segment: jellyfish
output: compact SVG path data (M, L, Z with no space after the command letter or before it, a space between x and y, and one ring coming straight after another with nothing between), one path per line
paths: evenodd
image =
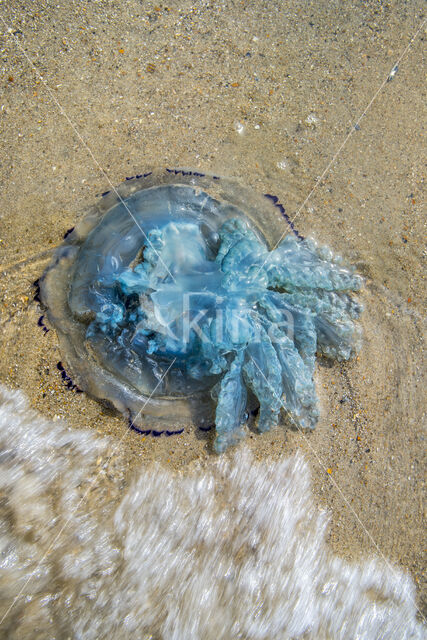
M353 294L361 288L362 278L330 250L300 236L276 196L255 194L235 181L190 170L168 169L129 178L123 185L104 194L67 235L40 280L40 299L58 335L63 358L80 388L126 415L133 425L195 423L203 428L215 424L215 452L221 453L244 438L248 416L259 408L257 428L262 433L277 425L282 409L298 427L313 429L320 415L313 377L317 355L342 361L350 358L360 347L361 333L357 321L362 309ZM283 235L283 220L289 231Z

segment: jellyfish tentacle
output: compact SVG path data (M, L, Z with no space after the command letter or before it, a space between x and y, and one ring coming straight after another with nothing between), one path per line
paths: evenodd
M237 244L242 241L249 241L254 249L257 245L261 246L257 237L245 222L237 218L232 218L223 223L219 231L220 245L216 258L216 262L222 265L226 255L230 253Z
M326 357L336 359L339 361L347 360L355 354L360 349L361 335L361 328L352 321L342 321L335 317L322 314L315 317L315 325L317 334L318 348L318 352Z
M281 367L275 350L267 333L260 322L258 322L256 339L248 345L245 351L245 362L243 366L244 379L248 387L252 389L260 403L260 409L258 425L258 431L263 432L268 431L277 424L281 405L282 387Z
M278 247L269 253L266 260L266 265L269 278L269 285L274 288L283 288L292 292L297 288L322 289L329 291L344 291L361 289L362 279L343 266L339 259L327 260L325 251L317 247L313 241L305 240L298 240L293 234L285 237Z
M272 323L292 340L304 363L312 376L314 372L315 361L315 357L317 346L317 335L312 312L309 309L289 303L287 294L271 291L269 291L260 299L259 304L269 321Z
M235 354L235 356L221 382L217 400L216 417L215 425L216 427L216 437L214 445L216 453L221 453L230 446L235 444L244 437L244 431L242 426L247 400L247 393L242 374L242 369L244 358L243 350Z
M291 339L287 336L276 326L272 325L269 332L281 367L283 391L283 405L289 412L294 419L304 428L314 428L320 415L317 406L317 398L312 374L306 365L303 360Z
M333 312L341 315L343 320L348 319L357 319L360 315L363 309L360 303L345 292L327 291L320 289L315 290L299 288L296 292L283 294L285 298L290 304L307 308L314 314L327 313Z

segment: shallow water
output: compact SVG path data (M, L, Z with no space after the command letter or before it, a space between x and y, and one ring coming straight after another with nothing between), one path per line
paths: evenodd
M244 450L234 464L236 479L224 481L212 455L213 432L201 432L188 423L180 436L143 435L127 431L123 420L69 385L57 363L66 369L56 336L33 297L32 282L40 276L62 238L98 194L154 166L189 166L234 177L260 193L276 194L299 229L344 256L366 279L363 347L357 361L330 367L321 362L315 374L322 407L318 428L308 436L291 428L284 415L278 430L259 436L250 431L246 445L257 464L266 464L259 483L286 494L282 505L290 519L295 508L301 509L301 526L287 532L300 555L282 569L291 581L283 585L265 568L263 589L274 585L282 605L272 595L271 608L258 616L262 631L241 637L272 637L278 628L274 612L281 609L282 636L302 630L291 627L300 585L306 584L297 566L317 557L319 575L336 579L343 597L329 591L325 600L315 593L302 618L321 639L325 626L316 628L318 611L325 606L323 623L344 629L361 621L356 599L366 597L366 581L375 586L368 596L382 603L392 629L380 635L371 608L361 624L366 638L403 637L414 628L413 588L421 611L425 591L422 508L424 431L423 306L423 164L422 129L425 26L419 33L391 81L383 83L422 22L423 3L223 2L171 2L167 7L148 2L70 4L38 0L25 9L15 1L1 7L2 116L0 243L1 379L9 389L23 389L32 407L40 410L42 427L25 406L19 416L11 399L3 432L16 452L14 460L5 458L4 540L12 555L2 586L2 607L8 608L23 585L21 579L40 561L92 477L97 481L6 618L0 632L6 638L17 628L21 637L49 637L81 637L81 623L108 635L107 622L117 615L123 622L114 637L125 637L135 620L152 625L146 635L173 637L164 625L169 614L184 624L203 625L197 617L205 593L212 627L228 624L229 613L243 625L253 620L241 608L255 601L239 597L247 582L230 581L219 594L197 561L203 557L211 570L227 557L234 571L253 561L252 519L243 533L222 503L202 500L208 531L219 525L209 508L230 522L232 551L217 542L188 556L198 597L155 597L175 581L173 566L150 583L149 615L139 585L146 566L135 559L152 548L138 536L154 534L166 550L171 528L146 530L140 514L193 512L199 496L195 479L176 479L173 473L196 474L205 490L214 477L227 494L251 496L250 483L243 483ZM327 508L331 520L322 535L313 536L319 512ZM176 563L182 562L183 529L173 535ZM265 544L264 568L277 561L274 544ZM140 481L144 504L133 512L131 498ZM411 575L412 584L385 567L386 560ZM259 509L259 535L269 535L262 524L263 510ZM122 507L122 529L112 516ZM182 583L186 594L193 594L190 578ZM64 434L58 418L64 418L71 429ZM382 85L381 91L360 121L360 116ZM293 501L286 478L297 488ZM224 626L226 638L239 630ZM224 593L233 606L224 612ZM307 490L307 467L311 476L311 494ZM182 505L184 490L192 498ZM102 469L110 452L112 462ZM283 463L283 478L276 477Z
M31 410L22 394L0 388L1 490L6 497L2 503L1 566L1 610L3 632L10 639L59 637L90 638L167 638L171 639L298 638L384 638L400 640L425 637L423 626L416 622L415 593L411 580L401 571L376 558L351 565L332 554L325 544L327 516L313 504L308 467L300 454L274 462L255 463L248 450L242 446L231 456L224 456L180 475L155 466L140 469L129 486L122 486L127 464L112 440L99 437L88 430L71 430L60 422L49 422Z

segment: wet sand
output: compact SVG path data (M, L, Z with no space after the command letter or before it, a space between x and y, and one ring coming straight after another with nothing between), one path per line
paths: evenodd
M66 389L56 365L62 358L53 328L47 334L37 325L41 312L32 285L48 263L50 252L98 195L131 176L157 166L190 167L236 177L257 191L277 194L300 231L326 244L349 259L365 278L362 352L355 361L339 365L319 362L316 379L323 412L315 432L307 434L289 428L284 415L280 428L261 436L252 431L249 438L255 457L276 459L300 449L311 466L315 496L331 512L330 547L347 560L379 554L411 572L423 603L422 521L424 385L423 352L423 152L425 27L418 35L391 82L386 82L363 118L359 119L422 23L422 2L388 4L368 3L244 2L182 2L157 5L149 2L67 4L34 2L29 9L14 1L2 7L2 120L0 250L1 269L0 304L2 323L0 381L26 392L33 406L49 417L62 416L74 427L87 426L116 438L118 451L129 459L129 477L137 466L155 461L176 469L212 455L212 437L188 425L183 436L144 438L127 430L125 420L86 396ZM327 174L304 202L351 130L351 135Z

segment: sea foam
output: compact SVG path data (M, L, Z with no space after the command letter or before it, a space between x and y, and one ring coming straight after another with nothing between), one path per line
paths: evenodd
M310 639L394 639L425 638L425 629L416 619L414 584L404 572L374 558L353 565L332 554L325 541L328 522L327 512L317 509L311 493L309 469L301 454L275 462L256 463L243 445L234 452L177 474L158 466L143 467L128 484L125 454L120 444L88 430L72 430L62 421L49 421L32 410L23 394L0 386L0 481L2 494L1 515L0 635L9 639L62 638L136 638L157 640Z

